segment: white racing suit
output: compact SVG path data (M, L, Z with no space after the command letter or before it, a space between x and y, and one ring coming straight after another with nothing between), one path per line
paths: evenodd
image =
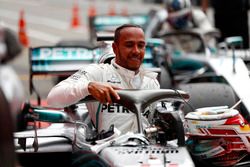
M92 64L86 67L81 69L77 72L65 80L62 81L53 88L50 92L47 99L50 106L57 107L63 107L68 106L77 102L85 97L89 94L88 90L88 86L89 82L94 81L110 83L112 85L117 86L124 89L159 89L160 87L157 78L157 73L144 70L141 66L139 73L135 75L135 72L126 69L116 64L113 58L110 64ZM101 104L98 102L92 102L86 104L91 118L95 126L99 132L102 130L108 130L108 129L112 123L115 127L123 133L130 131L136 132L137 128L137 122L135 114L131 112L127 109L117 104L113 104L109 105L105 104Z

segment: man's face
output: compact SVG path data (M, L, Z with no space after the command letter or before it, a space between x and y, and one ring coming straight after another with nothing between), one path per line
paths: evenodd
M114 42L112 46L113 46L113 49L116 56L116 63L121 66L127 69L137 72L139 68L143 61L145 52L145 46L146 44L143 30L139 28L135 27L126 27L120 31L120 36L118 40L118 42Z

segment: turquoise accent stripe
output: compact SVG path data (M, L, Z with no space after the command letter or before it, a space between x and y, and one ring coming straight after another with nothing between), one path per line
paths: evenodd
M99 102L98 108L96 114L96 128L98 132L98 130L99 126L98 128L99 124L99 115L101 108L102 104L100 103Z

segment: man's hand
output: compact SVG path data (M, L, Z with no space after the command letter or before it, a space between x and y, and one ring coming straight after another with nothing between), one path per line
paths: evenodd
M118 100L121 99L115 90L117 90L121 89L121 88L113 86L107 83L95 82L90 82L88 86L88 90L91 95L100 102L106 104L104 103L112 104L112 98L110 97L113 97Z

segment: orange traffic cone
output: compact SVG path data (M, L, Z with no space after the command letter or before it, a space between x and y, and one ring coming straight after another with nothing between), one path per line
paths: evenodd
M115 6L114 5L110 5L108 13L108 15L112 16L116 15Z
M79 8L77 3L75 3L72 9L72 14L71 27L74 28L78 28L80 25Z
M89 6L88 12L88 16L91 17L95 17L96 15L96 9L94 5L93 4Z
M19 33L18 31L19 36L19 40L22 45L26 47L30 46L29 45L29 41L26 33L26 22L24 18L24 12L22 9L20 12L19 27Z

